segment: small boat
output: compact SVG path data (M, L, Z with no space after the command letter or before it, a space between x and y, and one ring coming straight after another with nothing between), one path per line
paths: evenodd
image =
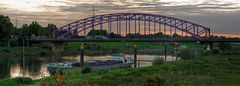
M123 54L113 54L112 56L112 60L115 61L120 61L122 63L127 63L131 60L130 57L126 58L125 59L125 55Z
M73 63L69 62L64 62L66 63L52 63L47 66L48 71L52 74L54 74L58 71L56 70L63 69L73 68Z
M111 60L102 61L94 60L90 61L86 61L84 64L84 67L87 67L91 69L91 71L109 70L113 69L114 68L118 68L131 67L131 66L133 63L133 59L130 58L132 57L125 57L125 55L123 54L113 54ZM47 66L48 71L52 74L56 73L58 70L59 69L67 69L76 68L81 66L80 63L81 62L66 62L64 63L52 63Z

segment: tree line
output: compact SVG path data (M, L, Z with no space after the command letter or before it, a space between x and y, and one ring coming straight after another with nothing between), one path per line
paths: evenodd
M52 36L52 34L53 30L57 29L57 26L53 24L49 24L45 27L44 27L37 22L38 21L33 21L32 23L28 24L23 24L21 28L14 27L14 24L13 24L8 16L5 16L0 14L0 40L10 40L11 35L19 35L25 38L26 39L31 38L32 35L33 37L33 33L36 37L37 36L48 38L51 38Z
M88 34L86 35L89 36L102 36L114 38L125 38L123 37L132 38L159 38L168 37L166 38L171 37L182 37L176 33L172 34L173 35L168 35L164 34L161 32L156 33L152 34L147 34L145 35L137 33L135 34L136 33L131 33L127 34L124 36L122 36L122 35L111 32L112 33L107 32L107 30L90 30Z

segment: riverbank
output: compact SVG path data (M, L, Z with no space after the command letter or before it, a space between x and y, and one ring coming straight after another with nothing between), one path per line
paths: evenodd
M188 51L183 50L188 58L185 58L187 60L182 60L174 62L161 62L149 67L137 68L115 69L108 71L99 71L101 72L84 73L83 75L80 69L66 70L64 72L64 79L60 82L56 82L56 79L53 77L48 77L38 80L34 80L32 85L52 86L61 84L67 86L90 85L117 85L121 86L126 85L136 86L147 85L147 86L152 85L191 85L189 86L198 84L202 86L215 85L219 86L224 85L222 86L236 85L240 84L238 82L240 79L240 58L239 60L240 54L239 52L240 46L234 46L229 50L222 50L218 52L214 50L210 53L206 51L204 55L208 55L202 57L189 58L189 56L191 57L191 53L187 50ZM12 85L11 81L15 82L16 79L5 79L0 81L0 83L4 85L8 84ZM18 85L22 82L18 82L18 84L13 84L12 86ZM218 47L223 47L222 45ZM193 53L194 55L197 53Z
M166 86L180 85L195 86L193 85L208 86L230 86L239 85L240 77L240 54L234 55L223 55L217 54L219 55L210 55L203 57L190 60L185 60L173 62L165 62L161 64L155 65L149 67L137 68L115 69L111 71L91 72L93 73L82 74L79 69L71 70L65 70L64 80L61 82L56 82L54 77L50 77L35 81L35 83L46 86L54 86L60 84L66 86L77 86L88 85L92 86L96 85L113 86L111 85L124 86L143 86L143 85L147 86L152 85L150 86L168 85Z
M151 55L164 55L164 43L159 43L139 42L85 42L84 45L84 49L85 55L91 56L102 55L110 55L116 53L133 54L133 48L134 44L136 46L138 50L138 54L142 54L142 55L146 54ZM39 46L41 45L37 46L25 47L25 56L28 57L51 57L55 56L53 52L51 50L51 46L48 46L51 44L46 44L48 45ZM22 47L0 47L0 57L17 58L15 57L20 58L22 55ZM61 52L61 56L75 56L79 55L80 47L82 43L78 42L69 42L71 43L66 43L64 49L65 49L64 52ZM180 46L194 47L199 48L203 48L204 46L204 44L189 43L182 43L184 44L180 44ZM175 47L173 43L167 43L167 54L170 55L173 53L173 50Z

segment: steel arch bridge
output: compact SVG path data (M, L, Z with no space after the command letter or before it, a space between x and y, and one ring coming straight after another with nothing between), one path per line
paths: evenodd
M97 29L95 27L99 26L99 30L103 30L103 26L107 28L108 33L115 33L120 35L135 34L140 34L145 35L158 33L160 32L164 34L162 35L173 35L173 33L177 33L178 35L185 36L189 35L199 39L209 37L210 35L210 29L204 26L184 20L172 17L165 16L161 15L150 14L144 13L112 13L114 14L110 14L98 15L86 18L70 23L59 28L54 31L53 32L53 38L56 39L62 39L71 38L74 36L79 35L86 36L86 31L90 29L91 30ZM112 36L108 37L111 38L111 37Z

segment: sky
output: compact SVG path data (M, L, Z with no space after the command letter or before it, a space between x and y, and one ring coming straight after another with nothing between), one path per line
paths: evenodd
M96 14L98 15L103 14L125 12L136 12L157 14L174 17L194 22L210 28L211 28L211 32L216 33L240 34L240 26L239 28L240 20L240 0L0 0L0 14L7 15L11 18L12 22L19 27L26 23L30 23L33 21L37 21L41 23L39 24L45 25L48 23L53 23L60 27L77 20L87 17L92 16L92 8L94 7L97 9Z

